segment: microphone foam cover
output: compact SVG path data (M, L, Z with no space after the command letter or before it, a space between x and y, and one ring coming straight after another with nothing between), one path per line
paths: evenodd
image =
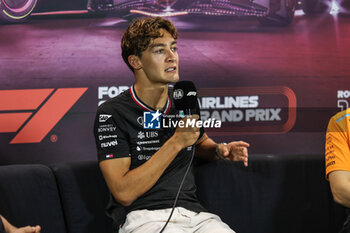
M174 87L173 96L174 102L176 109L180 110L195 109L197 105L197 91L195 86L193 82L189 81L180 81L176 83L175 83Z

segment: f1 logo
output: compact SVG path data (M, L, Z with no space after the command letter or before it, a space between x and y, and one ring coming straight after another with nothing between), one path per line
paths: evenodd
M11 140L10 144L23 143L40 143L42 140L70 109L85 92L89 88L60 88L58 89L39 89L17 90L0 90L0 133L18 132L16 136Z
M197 92L191 91L187 93L187 96L196 96L197 94Z
M160 119L162 114L158 111L154 112L144 112L144 120L143 118L144 124L143 123L144 129L160 129L160 124L161 120Z

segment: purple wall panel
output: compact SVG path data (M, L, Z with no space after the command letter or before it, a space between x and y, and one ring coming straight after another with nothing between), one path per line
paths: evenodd
M203 108L203 117L219 117L225 121L222 129L208 130L208 134L218 141L245 140L251 144L250 153L296 154L319 154L321 157L324 152L324 137L328 119L347 105L350 100L349 58L350 50L350 18L326 17L305 18L299 16L290 27L280 28L261 27L252 19L242 21L213 18L208 19L172 18L179 30L180 75L182 80L192 80L200 91L200 102ZM44 89L51 88L55 91L45 98L40 106L32 109L20 109L14 110L0 109L0 117L10 113L31 113L26 122L18 129L11 132L0 132L0 164L23 163L42 163L46 164L65 161L94 160L96 155L92 129L96 109L100 101L105 100L133 83L133 77L120 56L120 40L128 22L118 18L92 19L42 19L38 18L21 25L0 25L0 95L6 90L33 89ZM51 99L62 88L88 88L40 142L9 144L13 139ZM2 103L20 101L15 99L0 99L0 108ZM0 131L7 122L1 121Z

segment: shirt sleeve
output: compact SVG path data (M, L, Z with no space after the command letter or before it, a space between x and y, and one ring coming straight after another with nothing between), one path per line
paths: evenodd
M346 114L342 116L338 114L331 118L328 125L326 137L325 152L325 157L326 175L327 179L330 172L338 170L350 171L350 161L349 138L349 134L348 136L349 128L349 124L350 118Z
M200 112L200 108L198 100L197 101L196 107L195 114L198 114L200 118L201 115ZM201 127L200 130L200 134L197 140L198 141L202 138L205 132L204 127Z
M113 111L107 107L100 107L97 111L95 120L94 129L94 133L97 151L98 157L99 162L104 160L111 159L130 157L130 152L128 138L127 133L125 130L126 128L121 117L114 111Z

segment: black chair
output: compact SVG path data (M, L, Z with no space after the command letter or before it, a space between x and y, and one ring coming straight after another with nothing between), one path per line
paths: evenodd
M0 173L0 213L8 219L13 224L17 226L35 225L38 224L42 226L42 232L49 233L65 233L66 231L65 223L58 190L55 178L52 172L47 166L41 165L10 165L6 166L1 166Z
M109 192L96 161L89 161L76 163L55 165L51 166L57 179L58 186L62 199L62 204L67 225L68 233L108 233L112 232L112 221L106 216L105 211L109 196Z

